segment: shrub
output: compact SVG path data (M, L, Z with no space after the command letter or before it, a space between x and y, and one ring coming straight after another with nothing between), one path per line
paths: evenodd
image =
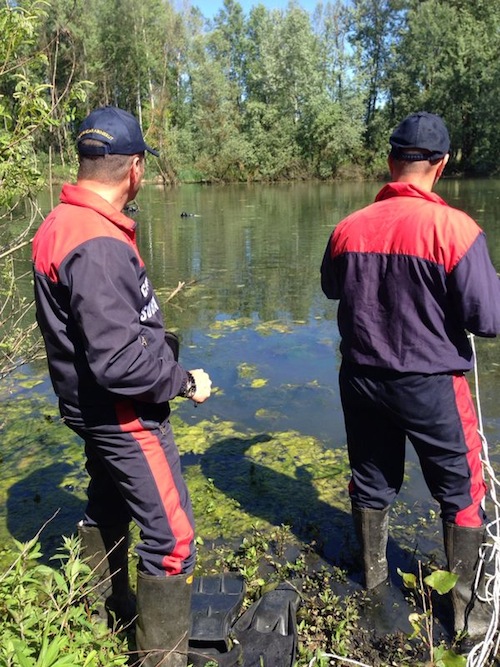
M128 664L124 646L125 638L108 630L104 625L93 622L85 603L84 591L88 588L92 573L89 567L79 556L79 540L75 537L63 538L63 545L55 558L59 563L59 567L55 569L37 562L42 555L37 536L27 543L15 542L16 551L11 565L0 576L0 665L4 667L94 667L102 666L111 667Z

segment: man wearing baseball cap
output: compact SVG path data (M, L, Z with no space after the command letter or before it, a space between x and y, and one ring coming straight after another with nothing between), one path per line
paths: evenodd
M433 190L449 159L450 139L442 118L423 111L405 117L390 137L389 167L392 180L377 194L375 202L343 219L330 236L321 267L322 288L327 298L339 300L338 323L341 336L340 388L352 475L349 487L354 523L362 549L366 587L372 590L388 579L387 546L389 509L403 483L406 437L417 452L428 489L440 505L448 567L460 577L452 592L455 632L466 631L471 639L481 638L488 627L487 605L480 603L474 591L479 552L485 536L483 503L485 490L480 457L481 447L477 420L465 373L473 368L472 349L466 332L491 337L500 332L500 283L488 253L484 233L468 215L447 205Z
M37 320L44 339L51 379L65 423L84 440L89 477L88 502L79 530L84 554L101 579L96 586L99 612L123 623L132 622L136 612L128 587L127 551L130 520L139 525L136 640L141 666L184 667L187 663L191 586L195 554L192 510L169 420L169 401L179 395L200 404L211 395L211 380L203 369L187 371L178 363L175 349L167 343L160 307L136 244L135 222L123 214L124 206L138 194L143 176L145 153L158 154L145 143L139 123L131 114L119 108L105 107L94 110L81 124L77 138L79 165L77 183L63 185L59 204L42 223L32 243Z

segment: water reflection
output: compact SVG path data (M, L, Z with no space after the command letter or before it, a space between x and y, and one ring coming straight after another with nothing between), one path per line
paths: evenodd
M338 221L351 211L372 201L381 183L301 183L268 186L262 185L205 186L187 185L167 191L149 184L139 193L137 219L140 251L162 302L167 325L181 333L181 360L187 368L205 367L211 373L216 391L212 399L195 411L187 401L179 411L189 423L212 418L234 421L240 431L272 431L292 429L318 437L329 449L346 445L337 382L339 360L335 305L324 298L319 285L319 267L328 236ZM500 271L500 180L462 181L443 180L436 190L452 205L465 209L485 229L493 261ZM480 381L485 429L495 457L500 439L500 410L497 397L500 380L499 341L478 341ZM399 498L412 502L417 498L423 503L423 512L436 506L423 483L414 454L410 453L409 479ZM24 504L24 491L33 485L29 470L27 480L11 488L9 504L13 511L16 503ZM246 382L238 370L241 363L253 364L259 386ZM167 303L167 296L180 280L188 284L175 299ZM13 534L21 535L21 523L13 512L10 520ZM27 248L21 274L30 265ZM41 201L42 208L48 212L50 198ZM25 293L31 297L31 283L26 279ZM180 217L183 211L194 213L196 217Z
M137 216L140 247L156 285L176 285L178 280L197 280L206 288L201 298L209 303L197 303L191 312L213 319L220 312L240 317L255 315L264 321L285 317L304 320L309 318L312 303L321 297L324 310L329 311L320 294L318 278L319 265L329 232L341 216L348 211L356 191L353 186L344 185L340 196L339 186L331 186L303 184L292 186L228 186L224 188L204 188L185 186L176 191L166 191L161 207L158 201L158 190L141 193L146 199ZM195 210L201 217L180 218L182 210ZM371 184L369 197L378 188Z

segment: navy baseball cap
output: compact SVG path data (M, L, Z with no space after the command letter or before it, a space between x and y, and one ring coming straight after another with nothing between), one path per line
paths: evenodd
M134 155L147 151L156 156L160 154L145 143L139 123L133 115L117 107L107 106L92 111L84 120L79 128L77 138L77 147L80 155L91 156L109 154ZM81 142L86 139L98 140L103 145L89 145Z
M450 141L448 131L441 117L431 113L421 111L408 116L399 124L390 137L390 143L392 147L390 155L395 159L409 161L439 160L449 153Z

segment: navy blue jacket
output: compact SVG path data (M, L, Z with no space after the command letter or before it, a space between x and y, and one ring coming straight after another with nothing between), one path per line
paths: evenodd
M138 403L160 405L163 413L168 415L168 401L178 395L187 373L176 361L164 337L164 327L159 305L136 245L135 222L115 209L97 194L74 185L65 184L62 190L61 202L42 223L33 241L33 261L37 320L45 342L51 379L56 393L62 402L75 406L94 406L99 410L121 399L132 399Z
M348 216L334 230L328 243L321 268L321 285L327 297L339 300L338 320L343 358L356 364L405 372L432 373L467 371L472 367L472 352L466 331L481 336L494 336L500 332L500 283L489 256L484 233L466 213L448 206L438 195L421 190L410 183L389 183L379 192L374 203Z

